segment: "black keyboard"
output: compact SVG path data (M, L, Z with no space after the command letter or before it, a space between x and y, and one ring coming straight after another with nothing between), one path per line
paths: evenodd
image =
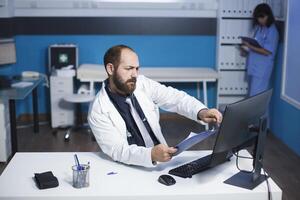
M209 155L208 155L199 159L195 160L191 162L178 167L170 170L169 173L170 174L184 178L191 178L193 175L198 173L208 168L209 168L211 161L212 154L211 154Z

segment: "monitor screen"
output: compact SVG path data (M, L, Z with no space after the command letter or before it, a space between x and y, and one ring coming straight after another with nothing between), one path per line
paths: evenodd
M266 91L256 95L240 101L226 106L224 116L219 133L218 138L215 145L215 152L222 152L237 148L252 139L254 135L249 132L249 128L253 125L257 125L261 117L265 115L271 98L272 93L272 89Z
M67 66L72 65L75 67L77 67L77 47L75 46L68 46L59 45L55 46L50 46L49 51L49 62L50 71L56 69L60 69Z
M0 42L0 65L9 64L17 63L16 62L16 52L15 43L13 39L1 39Z

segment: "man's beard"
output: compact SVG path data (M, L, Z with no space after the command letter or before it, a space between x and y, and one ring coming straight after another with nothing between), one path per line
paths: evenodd
M136 87L136 78L134 78L128 79L124 84L122 81L121 77L116 74L112 76L112 79L117 89L122 92L126 94L127 95L128 95L132 94Z

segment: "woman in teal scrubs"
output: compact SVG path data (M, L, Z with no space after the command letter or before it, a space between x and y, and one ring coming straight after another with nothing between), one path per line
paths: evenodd
M252 45L245 41L242 41L242 49L247 49L248 55L246 64L249 83L249 96L255 95L268 89L270 79L274 64L274 60L276 52L279 36L277 29L274 23L275 21L271 8L268 4L263 3L256 6L253 13L254 37L260 45L262 47L256 47Z

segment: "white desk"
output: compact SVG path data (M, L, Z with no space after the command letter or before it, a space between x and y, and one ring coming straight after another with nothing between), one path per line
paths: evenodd
M14 88L12 87L5 89L0 90L0 98L3 99L8 99L9 103L9 109L11 133L12 154L13 154L18 151L17 130L16 126L17 126L16 102L16 100L23 100L32 93L32 100L33 118L34 124L33 128L35 133L39 132L38 101L38 86L43 82L44 78L40 76L36 78L23 78L16 81L24 81L33 83L30 86L22 88Z
M99 153L77 153L82 163L91 162L90 177L90 187L82 189L76 189L72 187L72 176L71 167L74 163L73 158L73 153L16 153L11 161L3 173L0 177L0 199L37 199L41 200L46 199L57 199L61 200L65 199L80 200L98 199L107 200L151 200L155 199L164 200L194 199L201 200L266 200L267 198L267 187L265 181L252 191L239 188L224 184L223 181L238 172L235 166L235 159L222 165L196 175L189 179L185 179L174 176L177 182L174 186L166 186L157 182L157 178L162 174L167 173L169 169L208 154L211 151L188 151L174 158L168 163L159 165L155 168L151 169L129 166L114 162ZM42 172L52 170L59 181L59 187L43 190L38 190L32 178L35 172ZM273 196L273 200L280 200L282 193L279 187L270 179L269 180ZM240 159L241 166L246 165L250 165L251 161L246 159ZM112 171L119 173L115 175L106 175Z
M197 98L200 99L200 82L204 83L203 84L203 102L206 106L208 104L207 95L207 82L216 82L219 77L219 75L217 71L213 69L209 68L201 67L183 67L177 68L179 67L141 67L139 72L147 77L159 82L197 82ZM85 82L102 82L107 78L107 74L105 70L103 65L82 64L77 70L77 77L80 81Z

